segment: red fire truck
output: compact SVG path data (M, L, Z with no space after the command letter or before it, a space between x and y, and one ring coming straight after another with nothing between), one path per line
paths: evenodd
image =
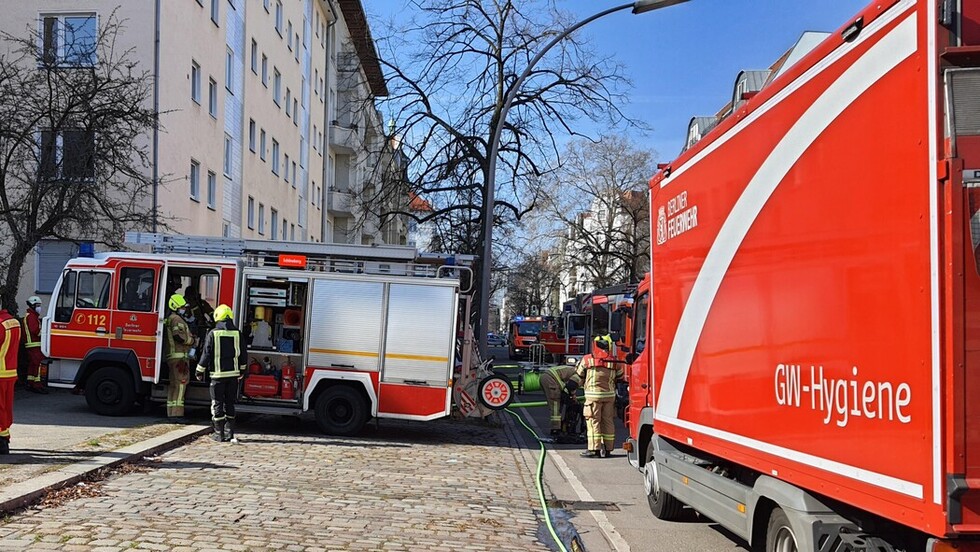
M544 323L544 318L539 316L527 316L518 315L513 318L509 324L508 333L509 359L516 360L524 358L529 358L531 348L538 343L538 339Z
M624 325L620 320L628 313L632 305L632 299L636 284L621 284L600 289L588 294L582 294L564 304L562 314L556 319L550 320L550 324L546 324L539 335L540 342L555 362L564 363L567 357L581 356L586 353L585 343L591 343L592 337L609 333L613 327L618 329Z
M633 313L638 332L627 346L640 356L630 368L629 461L643 472L650 506L657 518L672 519L687 504L762 550L980 551L980 275L977 252L980 231L980 1L888 0L875 2L807 52L790 51L791 66L775 67L762 89L736 98L733 111L651 180L652 287L648 280L638 291Z
M166 401L167 372L161 358L162 334L168 296L193 285L209 303L232 305L236 324L246 333L249 368L241 389L239 411L296 415L312 412L323 432L346 435L358 432L370 417L430 420L450 414L454 380L469 384L465 412L479 412L477 401L492 409L505 407L514 394L507 379L488 373L471 373L471 339L457 344L459 320L468 320L470 299L459 286L467 267L448 265L437 255L420 255L410 247L275 242L132 233L129 242L153 245L154 253L111 252L69 260L54 291L51 308L43 320L43 351L50 357L49 384L83 389L90 408L103 415L123 415L137 402ZM209 404L206 385L192 383L187 392L186 404Z

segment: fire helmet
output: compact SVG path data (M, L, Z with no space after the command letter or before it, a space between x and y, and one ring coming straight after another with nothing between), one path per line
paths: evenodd
M186 306L186 301L182 295L178 294L173 294L169 300L168 305L171 310L175 311L182 307Z
M37 296L32 296L27 299L27 305L33 308L39 308L42 304L41 299Z
M613 341L610 335L606 334L595 337L594 341L597 347L607 351L611 349L613 344Z
M214 311L213 315L215 321L230 320L233 318L233 312L230 307L224 304L220 304Z

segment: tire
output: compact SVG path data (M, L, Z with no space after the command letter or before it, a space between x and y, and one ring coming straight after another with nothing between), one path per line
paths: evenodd
M477 391L478 397L481 404L487 408L493 410L500 410L507 407L513 400L515 394L512 383L508 378L498 374L493 374L484 378L480 383Z
M654 443L652 438L646 451L646 460L643 468L644 484L649 507L653 515L659 519L666 521L673 521L679 519L683 510L683 503L663 490L660 486L656 463L653 458L654 450Z
M788 517L782 509L777 507L771 512L767 528L765 552L798 552L798 548L794 530L790 524Z
M85 384L85 394L87 403L91 410L101 415L110 416L121 416L130 412L135 404L136 394L132 377L121 368L109 366L97 369L87 380Z
M369 416L368 405L362 393L346 385L333 385L320 394L315 404L315 419L322 432L332 435L349 436L359 433L367 422Z

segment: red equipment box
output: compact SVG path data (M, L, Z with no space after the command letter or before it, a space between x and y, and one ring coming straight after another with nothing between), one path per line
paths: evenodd
M244 382L243 395L250 397L275 397L279 395L279 382L273 375L264 375L250 374L245 378Z

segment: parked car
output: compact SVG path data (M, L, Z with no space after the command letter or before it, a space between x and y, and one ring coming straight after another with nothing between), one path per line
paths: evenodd
M487 340L488 346L495 347L505 347L507 344L504 338L493 333L488 333Z

